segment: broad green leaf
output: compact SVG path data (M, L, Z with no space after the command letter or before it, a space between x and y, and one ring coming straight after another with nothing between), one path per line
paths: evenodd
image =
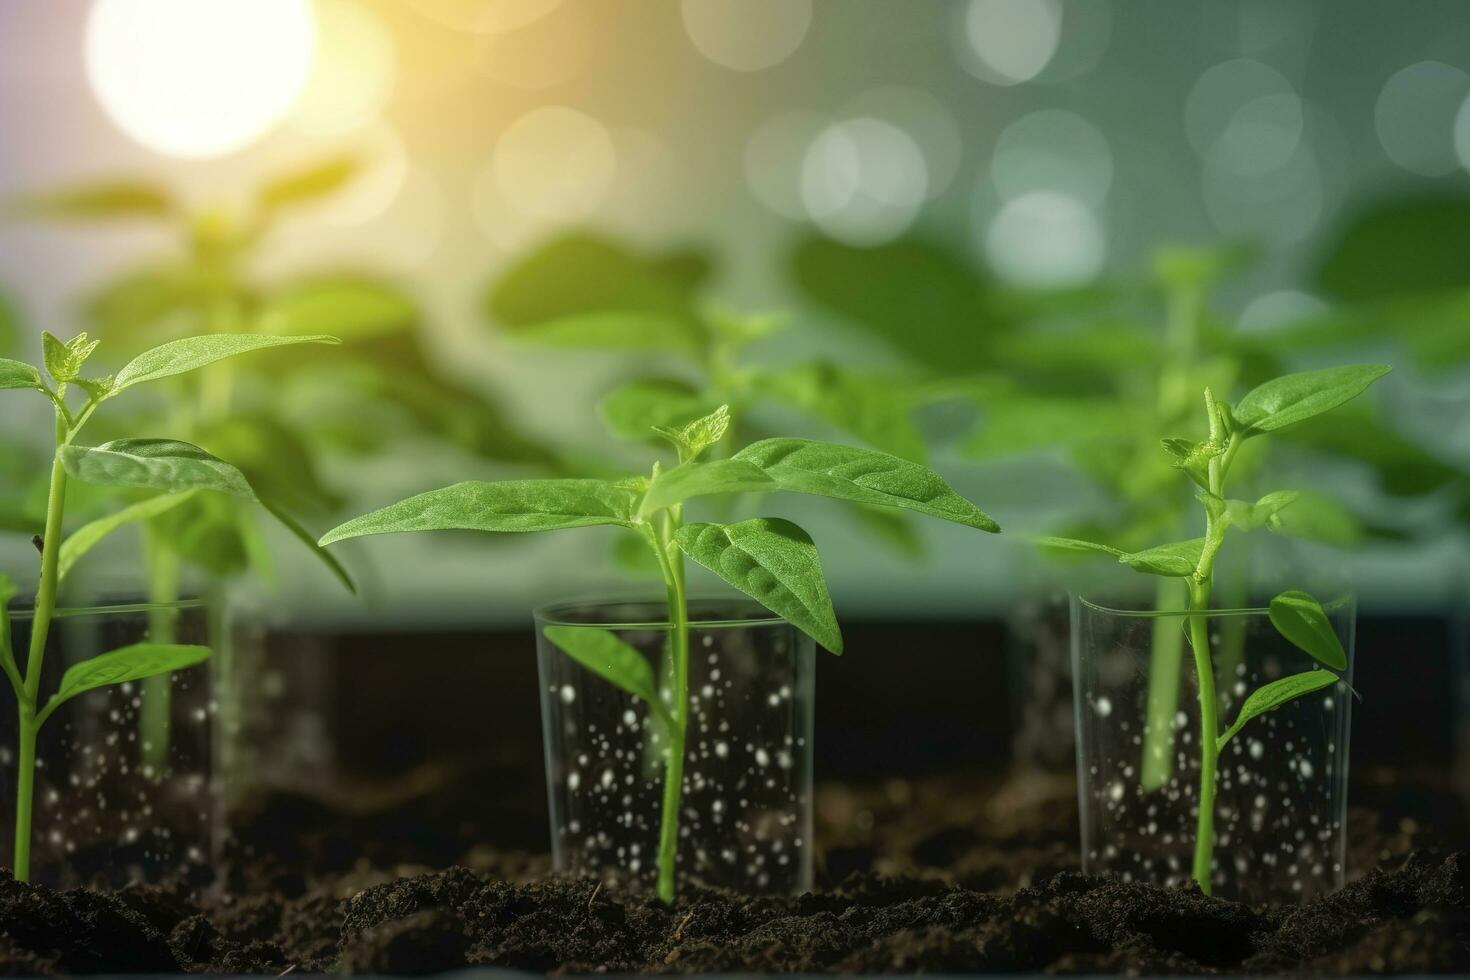
M257 547L258 531L245 514L245 503L237 498L216 493L194 494L190 500L153 518L151 522L154 534L183 560L204 570L213 578L222 581L244 574L253 568L268 583L271 579L269 568L262 561L261 549Z
M327 196L337 191L355 176L359 168L358 161L350 157L340 157L326 160L276 178L263 186L257 196L261 209L272 210L285 206L311 202Z
M718 406L697 393L693 387L682 381L659 378L631 382L620 386L604 397L597 408L609 431L620 438L641 440L653 438L655 428L676 425L707 414Z
M605 680L644 701L654 710L661 712L665 709L658 696L653 670L646 658L610 630L583 626L547 625L543 631L547 638L575 661Z
M42 721L63 702L77 695L93 689L186 669L207 660L211 654L210 648L198 645L153 643L143 642L120 648L73 665L65 671L57 691L48 701L40 716Z
M749 314L741 314L718 308L713 308L705 311L705 317L713 333L728 350L737 350L784 328L789 320L788 314L768 312Z
M96 447L63 446L58 452L68 475L82 482L102 486L140 487L175 493L193 489L213 490L247 500L255 500L255 494L244 476L237 468L196 446L175 440L155 439L124 439L108 442Z
M1315 669L1287 676L1266 684L1252 692L1243 703L1235 721L1217 740L1217 748L1223 748L1250 720L1279 707L1295 699L1335 684L1339 679L1338 675L1328 670Z
M1291 590L1276 595L1270 602L1269 617L1278 632L1295 645L1326 666L1337 671L1344 671L1347 667L1346 653L1324 610L1315 598L1303 591Z
M1388 365L1362 364L1295 373L1271 380L1255 388L1240 400L1233 410L1234 420L1247 437L1276 430L1324 413L1345 403L1361 393L1376 380L1392 370Z
M167 189L150 182L124 179L78 186L11 201L10 210L22 216L49 218L82 219L109 219L147 217L166 217L174 211L172 201Z
M0 358L0 389L34 388L40 390L45 388L39 369L27 363L7 358Z
M651 548L648 540L644 534L632 529L618 529L610 550L613 564L624 573L642 576L660 576L662 572L656 553Z
M775 483L764 471L750 463L734 459L724 459L705 462L691 461L661 472L652 481L639 508L640 514L647 515L697 496L767 490L775 489Z
M1366 532L1362 523L1355 514L1334 498L1314 491L1304 491L1299 493L1297 502L1273 515L1267 522L1268 529L1275 532L1339 547L1353 547L1361 542Z
M107 536L119 528L131 523L148 520L189 500L197 490L188 490L178 493L163 493L138 502L85 524L66 538L60 548L58 558L58 577L63 579L80 558Z
M982 459L1045 451L1105 440L1113 441L1131 439L1142 421L1131 407L1103 398L1047 397L1028 395L1006 395L984 405L984 415L974 433L960 447L967 456Z
M1140 572L1170 577L1186 577L1194 573L1201 557L1204 541L1203 537L1184 541L1170 543L1139 551L1120 554L1119 561Z
M794 438L770 438L751 444L734 455L735 459L755 464L774 479L779 489L839 498L867 504L902 508L987 531L999 531L998 525L927 467L878 451Z
M676 318L638 312L598 312L560 318L518 328L513 335L518 339L547 346L615 350L697 350L698 344L688 325Z
M709 414L678 426L656 426L655 431L676 447L681 462L693 461L708 448L718 443L729 429L731 421L728 405L721 405Z
M926 453L925 444L911 416L911 402L905 382L899 379L862 375L824 361L781 368L754 368L744 372L752 387L829 423L857 437L873 447L906 459L922 461Z
M42 335L44 360L48 373L59 383L65 384L74 380L83 366L100 342L88 340L88 335L83 331L69 341L63 342L49 332L43 331Z
M331 336L319 335L284 337L243 334L214 334L180 339L163 344L139 355L120 370L114 378L114 394L134 385L190 371L229 357L262 349L294 344L315 343L337 344L341 341Z
M451 529L502 532L528 532L597 525L633 526L634 492L607 481L591 479L550 479L488 482L467 481L417 495L349 521L328 532L319 540L321 545L365 535Z
M1464 469L1434 455L1417 442L1403 436L1385 423L1372 405L1360 402L1349 405L1284 432L1281 437L1296 445L1361 462L1372 468L1384 491L1395 496L1418 496L1430 494L1466 480L1467 474Z
M1269 525L1278 519L1280 513L1295 503L1301 494L1294 490L1281 490L1266 494L1253 503L1236 500L1226 501L1230 524L1235 527L1248 531Z
M272 296L259 311L254 325L261 333L279 336L330 334L350 342L410 328L419 320L417 307L409 296L391 285L366 279L336 279L298 285Z
M833 653L841 654L842 640L815 546L804 530L789 521L771 518L759 518L732 524L693 523L680 528L675 535L676 544L687 555L814 638Z
M1043 548L1055 550L1104 554L1119 560L1123 558L1125 553L1119 549L1095 542L1073 538L1052 536L1040 536L1032 539L1035 544Z
M260 504L296 538L326 567L351 594L357 595L357 589L354 581L346 569L334 556L318 543L316 538L290 514L269 500L261 499Z

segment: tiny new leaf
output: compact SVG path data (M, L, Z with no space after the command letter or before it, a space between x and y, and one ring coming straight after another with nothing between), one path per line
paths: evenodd
M685 554L714 572L731 585L763 604L836 654L842 652L842 640L815 546L808 533L789 521L772 518L759 518L732 524L694 523L678 529L674 541Z
M1233 417L1238 427L1249 437L1283 428L1331 410L1354 398L1392 369L1386 365L1364 364L1335 367L1286 375L1266 382L1245 395L1234 408Z
M247 500L256 500L255 495L245 477L236 467L189 443L163 439L120 439L94 447L67 445L57 450L69 476L82 482L102 486L139 487L175 493L193 489L210 489Z
M1308 671L1284 677L1266 684L1252 692L1242 705L1236 720L1217 740L1217 748L1221 748L1245 726L1250 720L1304 695L1326 688L1339 680L1338 676L1330 670L1314 669Z
M729 429L730 421L729 405L721 405L708 415L693 420L681 426L655 426L654 430L676 447L681 463L693 460L710 447L718 443Z
M1337 671L1347 670L1346 653L1324 610L1315 598L1302 591L1291 590L1280 593L1270 601L1269 617L1278 632L1292 643L1326 666Z
M607 629L579 626L549 625L544 628L545 635L571 658L592 672L645 702L657 713L663 713L665 708L658 694L652 667L638 651Z
M0 358L0 389L14 389L27 388L44 389L44 384L40 372L36 367L22 361L6 358Z
M206 646L183 644L167 644L144 642L120 648L73 665L65 671L57 691L38 714L38 724L42 722L64 701L89 690L184 669L199 664L210 657L212 651Z
M100 341L89 341L86 332L80 333L70 341L63 342L48 332L42 332L43 357L48 373L59 383L64 384L75 380L86 360L95 350Z

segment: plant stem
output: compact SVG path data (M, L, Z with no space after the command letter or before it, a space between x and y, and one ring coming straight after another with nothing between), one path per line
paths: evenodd
M1200 708L1200 749L1201 755L1197 831L1192 876L1206 895L1211 893L1211 873L1213 861L1213 814L1215 798L1218 755L1217 741L1219 733L1217 700L1206 616L1191 615L1189 621L1190 641L1193 648ZM1189 606L1191 612L1202 612L1209 607L1210 585L1208 579L1201 583L1191 582Z
M659 839L657 895L666 904L672 904L675 894L677 849L688 709L688 664L689 642L687 605L682 555L669 544L680 519L672 510L668 515L663 528L651 533L665 580L671 630L667 655L673 659L672 724L669 729Z
M1183 632L1170 617L1157 617L1152 624L1152 650L1148 677L1147 720L1144 735L1145 752L1140 765L1140 784L1144 791L1156 790L1165 785L1173 775L1174 761L1172 728L1178 708L1181 670L1183 657ZM1155 609L1161 611L1177 607L1179 589L1175 579L1160 577L1156 586Z
M18 706L18 742L19 746L13 867L15 880L29 881L33 796L38 727L35 717L47 641L56 599L59 554L62 538L67 475L58 450L68 437L68 426L59 412L56 422L58 452L53 459L42 548L40 579L32 621L26 672Z
M149 580L149 641L157 643L176 643L178 611L167 606L178 599L180 566L178 557L150 524L145 524L143 533ZM139 721L142 765L160 779L167 768L171 741L170 731L172 674L164 673L145 678L142 682L142 696Z

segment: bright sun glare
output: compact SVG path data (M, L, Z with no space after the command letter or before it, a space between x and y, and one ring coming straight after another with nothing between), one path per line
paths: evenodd
M309 0L95 0L86 29L86 63L89 80L106 112L126 133L153 150L181 157L214 157L238 150L262 135L284 116L306 83L315 45L315 25Z

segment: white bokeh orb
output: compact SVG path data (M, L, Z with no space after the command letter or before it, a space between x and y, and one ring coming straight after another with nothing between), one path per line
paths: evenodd
M1009 86L1032 80L1048 66L1057 52L1062 36L1063 7L1059 0L970 0L964 12L961 60L967 71L989 82Z
M1396 164L1409 172L1424 176L1443 176L1453 172L1460 164L1457 148L1457 120L1461 107L1470 93L1470 75L1454 66L1439 61L1421 61L1399 70L1388 79L1380 93L1375 106L1375 129L1386 155Z
M710 61L729 69L749 72L771 68L790 58L801 45L812 23L812 0L682 0L681 8L684 27L695 48Z
M291 125L316 136L339 136L369 122L381 113L391 94L397 71L397 49L389 27L372 10L350 0L319 0L317 7L318 28L315 58L304 90L290 115Z
M1080 200L1058 191L1040 190L1027 193L1005 202L985 229L983 245L987 262L999 275L1019 285L1038 288L1061 288L1082 285L1094 279L1102 269L1105 253L1105 244L1102 226L1095 212Z
M922 150L906 132L887 122L866 116L832 123L820 132L806 151L801 168L801 196L808 217L828 235L854 245L876 245L897 237L913 223L928 194L928 170Z
M617 170L617 155L608 129L589 115L562 105L534 109L513 123L501 137L493 151L490 171L506 204L532 217L568 221L583 218L597 209L608 196Z
M1009 124L998 136L992 159L991 178L1001 197L1009 199L1040 190L1057 190L1093 206L1103 203L1111 185L1114 172L1112 155L1106 138L1098 128L1078 114L1062 109L1048 109L1030 113Z

